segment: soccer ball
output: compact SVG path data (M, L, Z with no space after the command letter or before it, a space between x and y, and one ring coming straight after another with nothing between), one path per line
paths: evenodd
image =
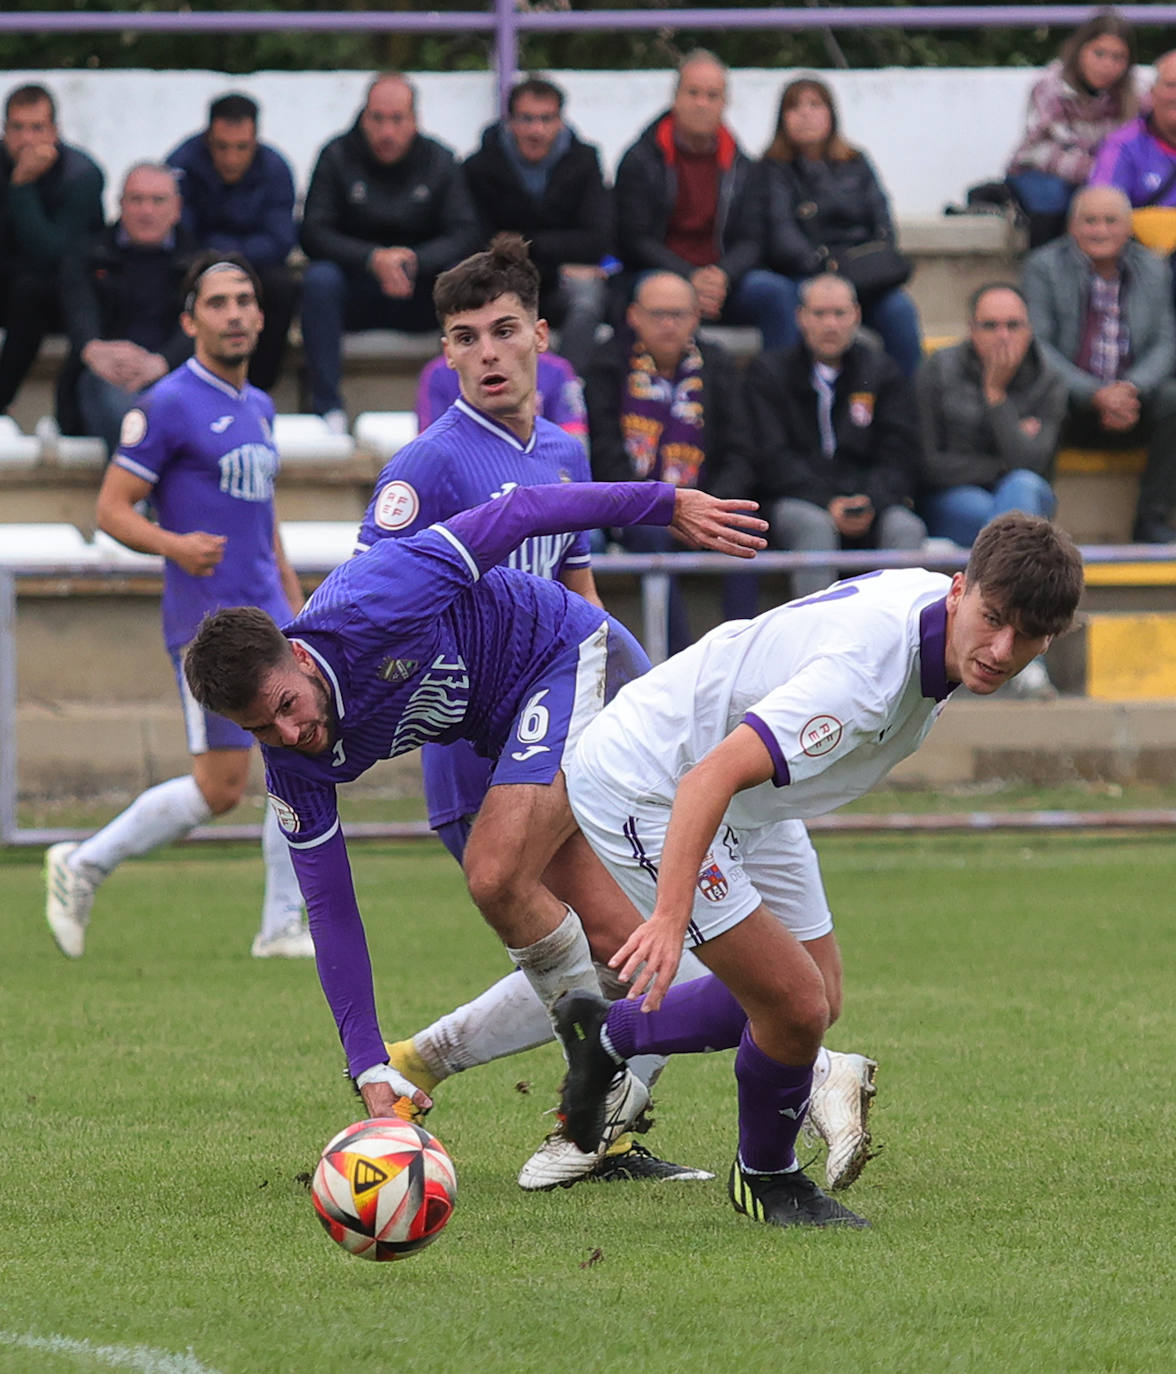
M312 1181L313 1203L325 1230L335 1242L354 1255L377 1261L399 1260L417 1252L439 1237L453 1210L456 1194L456 1176L453 1162L442 1144L423 1127L397 1118L376 1118L355 1123L339 1133L324 1148Z

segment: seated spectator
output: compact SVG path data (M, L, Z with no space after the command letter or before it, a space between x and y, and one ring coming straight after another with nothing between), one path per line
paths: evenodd
M536 412L587 445L587 422L582 382L567 358L548 352L539 354L537 372ZM423 431L446 411L460 395L459 380L444 355L439 355L423 367L418 383L416 410L419 431Z
M603 182L598 148L582 141L563 119L564 93L550 81L531 76L510 90L507 120L491 124L483 133L480 148L465 161L464 170L486 242L500 231L518 232L529 240L531 257L541 272L540 312L559 332L560 352L582 374L605 311L605 276L600 262L613 250L611 200Z
M80 250L103 226L103 173L89 155L59 141L54 100L42 85L24 85L12 91L6 99L3 145L0 149L0 321L6 332L0 352L0 412L8 409L35 359L45 333L61 327L58 272L66 255Z
M996 284L980 288L971 298L969 340L940 350L925 360L915 380L923 437L923 495L919 505L930 534L969 549L980 529L997 515L1016 510L1050 519L1056 504L1050 480L1066 405L1066 381L1046 363L1032 333L1024 297L1014 285Z
M1107 187L1087 187L1072 200L1068 235L1036 250L1024 262L1023 285L1033 328L1048 363L1064 376L1069 410L1062 441L1107 449L1147 445L1148 457L1140 488L1133 535L1138 542L1169 543L1176 540L1168 519L1176 498L1176 329L1168 264L1131 239L1131 206L1122 191Z
M183 222L196 247L236 252L247 258L261 281L265 324L249 368L249 381L262 390L271 390L279 377L294 307L294 282L286 261L296 241L294 222L294 181L290 165L279 151L258 141L258 105L243 94L226 94L210 103L208 128L181 143L165 160L180 174Z
M180 326L181 284L194 248L180 224L181 202L173 169L163 164L139 163L126 174L120 200L120 219L99 237L87 252L74 254L62 264L62 307L72 348L58 388L58 420L64 432L101 436L112 455L117 448L122 420L140 393L191 355L192 342Z
M1006 180L1028 219L1030 248L1039 246L1065 233L1067 211L1073 194L1090 176L1095 156L1106 137L1135 116L1139 104L1135 83L1135 37L1131 25L1112 10L1098 11L1067 38L1058 59L1050 63L1031 89L1025 134L1009 162Z
M766 217L765 265L788 280L790 316L796 311L799 282L825 270L837 271L847 251L868 244L895 245L895 234L887 198L866 155L847 143L839 131L836 107L829 87L813 76L793 80L782 92L774 137L761 163ZM860 306L866 325L880 335L886 349L909 378L915 374L922 357L919 317L911 297L896 284L860 291Z
M738 375L731 356L718 344L696 339L701 314L693 285L676 273L656 272L643 277L626 317L627 327L595 349L585 380L592 475L595 481L657 480L685 487L698 487L723 498L750 496L753 476ZM622 545L631 552L667 552L681 548L664 528L620 530ZM672 654L691 643L685 608L676 587L672 585L669 608L669 650Z
M1114 186L1124 193L1134 209L1133 226L1137 239L1164 256L1176 248L1176 51L1165 54L1156 61L1150 113L1136 119L1108 137L1098 152L1090 178L1090 185Z
M432 333L438 328L431 295L436 276L468 255L479 244L476 218L463 175L451 151L417 130L414 88L404 76L388 72L371 81L363 109L350 130L327 143L318 156L307 193L301 235L302 245L310 259L303 282L302 326L312 408L340 433L347 427L340 390L343 331L385 328Z
M703 321L757 326L767 347L782 347L792 334L793 297L784 281L759 267L763 220L753 167L722 120L727 100L727 68L711 54L698 49L681 63L672 107L654 120L622 157L617 171L615 191L619 247L626 271L623 290L632 290L636 275L652 270L675 272L694 285Z
M913 388L892 358L857 335L862 318L851 283L828 272L802 283L797 321L802 342L789 351L765 353L750 363L747 374L748 406L760 469L758 487L771 524L773 542L782 549L804 551L871 548L919 549L927 533L912 507L918 472L919 427ZM791 576L795 597L823 589L836 575L834 566L801 569Z

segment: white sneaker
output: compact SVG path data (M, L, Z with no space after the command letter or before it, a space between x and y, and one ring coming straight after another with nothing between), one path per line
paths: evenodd
M251 954L253 958L313 958L315 954L313 940L307 924L300 917L274 935L264 939L260 932L256 935L252 943Z
M595 1171L610 1146L633 1124L649 1104L649 1088L626 1069L609 1090L605 1100L605 1120L604 1133L598 1149L591 1153L584 1153L558 1129L550 1134L523 1166L518 1177L519 1187L529 1191L547 1190L560 1186L568 1186Z
M58 948L66 957L79 958L84 953L86 933L97 885L86 871L69 867L67 860L79 846L74 842L62 842L50 847L45 854L46 919Z
M844 1189L855 1181L870 1158L868 1120L870 1102L876 1092L874 1081L878 1063L860 1054L844 1054L829 1051L830 1071L821 1088L813 1093L804 1126L809 1135L819 1137L828 1147L826 1166L826 1185L829 1190Z
M322 417L328 431L331 435L346 435L349 431L346 411L340 408L336 408L326 412Z

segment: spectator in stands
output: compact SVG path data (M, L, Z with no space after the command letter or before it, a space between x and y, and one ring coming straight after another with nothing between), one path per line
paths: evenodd
M1066 39L1059 58L1050 64L1031 89L1026 130L1008 165L1007 183L1028 217L1030 248L1039 246L1065 233L1067 209L1074 192L1088 179L1102 140L1136 115L1139 101L1135 83L1135 36L1131 25L1111 9L1095 13Z
M100 235L87 252L70 255L61 268L62 308L72 349L58 390L58 418L63 431L100 436L114 454L123 418L142 392L190 356L192 343L180 324L182 282L195 248L180 222L181 202L175 171L164 164L139 163L126 174L120 200L120 219Z
M734 498L749 496L754 481L739 376L730 355L718 344L696 339L701 316L697 294L691 283L675 272L655 272L643 277L626 317L626 327L595 349L585 380L592 474L595 481L659 480L681 487L700 487L713 495ZM631 552L665 552L681 548L664 529L621 530L621 543ZM691 643L685 607L672 585L669 609L669 649L672 654Z
M751 362L747 374L748 405L759 466L759 492L772 524L773 543L786 550L814 551L867 548L919 549L927 531L912 507L918 472L919 427L913 388L893 359L872 343L857 336L862 317L851 282L827 272L801 284L798 317L801 343L788 351L765 353ZM807 595L826 586L835 576L834 566L806 568L792 575L794 596Z
M340 387L343 330L387 328L430 333L437 329L431 294L435 277L477 248L478 228L466 181L450 149L418 132L414 87L399 73L384 73L370 82L364 107L350 130L327 143L318 156L307 194L300 240L310 260L303 283L302 324L312 406L338 433L347 428Z
M548 352L539 354L537 372L536 412L587 445L587 422L582 382L567 358ZM459 377L444 355L438 355L422 369L418 384L416 407L418 427L421 432L439 418L460 395Z
M829 269L854 280L855 269L846 251L869 245L879 247L870 256L874 281L863 276L855 288L866 325L880 334L886 349L909 378L914 376L922 356L919 318L914 303L900 285L910 270L895 249L895 233L887 198L867 157L843 139L832 94L825 83L814 77L802 77L785 86L780 102L775 134L761 165L766 217L765 265L788 280L790 315L796 311L800 281Z
M1125 194L1134 210L1133 227L1137 238L1147 247L1166 255L1176 248L1176 51L1165 54L1156 61L1150 113L1134 120L1107 138L1099 152L1090 177L1090 184L1115 186Z
M79 249L103 227L102 195L104 179L100 169L87 153L59 141L55 104L47 89L39 85L25 85L11 91L6 100L3 145L0 149L0 321L6 332L0 354L0 412L9 408L36 356L45 333L61 327L58 272L64 256Z
M207 129L185 140L166 160L180 175L184 225L197 247L241 253L253 266L262 284L265 325L249 368L249 381L261 389L270 391L278 379L294 307L294 282L286 261L296 241L294 221L294 179L289 163L281 153L258 139L258 105L248 96L230 92L210 104Z
M514 86L509 95L507 120L491 124L483 133L480 148L465 161L464 170L486 242L500 231L518 232L529 240L531 257L541 271L540 313L560 332L560 352L582 373L595 342L595 332L605 313L605 274L600 264L612 250L612 206L602 178L598 148L582 141L563 119L564 92L550 81L532 76Z
M1069 411L1062 441L1112 449L1147 444L1148 456L1138 500L1133 536L1138 542L1169 543L1176 540L1168 518L1176 499L1176 330L1169 266L1131 238L1131 206L1123 192L1110 187L1087 187L1071 201L1069 234L1032 252L1024 265L1023 285L1033 328L1047 361L1066 378Z
M659 115L624 154L617 170L615 193L620 254L626 269L624 290L632 289L635 275L653 270L675 272L694 284L703 321L758 326L766 347L782 347L791 336L794 299L784 280L760 268L763 217L754 169L723 122L727 96L727 68L711 53L698 49L682 59L671 109Z
M930 534L969 549L981 528L997 515L1016 510L1050 519L1056 504L1050 480L1066 406L1065 378L1049 366L1032 334L1025 298L1017 287L1002 283L982 287L971 297L969 340L940 350L925 360L915 381L923 438L923 495L919 505Z

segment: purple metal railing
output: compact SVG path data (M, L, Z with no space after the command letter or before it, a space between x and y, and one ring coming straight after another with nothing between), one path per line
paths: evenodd
M473 31L494 34L497 83L502 107L518 66L519 34L546 31L693 29L749 29L922 28L1075 26L1090 17L1092 5L1045 5L824 8L698 8L573 11L517 11L514 0L494 0L492 9L447 12L317 11L303 13L204 11L133 13L103 12L0 12L0 32L260 33L285 30L435 33ZM1176 4L1118 5L1118 12L1133 23L1152 26L1176 25Z

